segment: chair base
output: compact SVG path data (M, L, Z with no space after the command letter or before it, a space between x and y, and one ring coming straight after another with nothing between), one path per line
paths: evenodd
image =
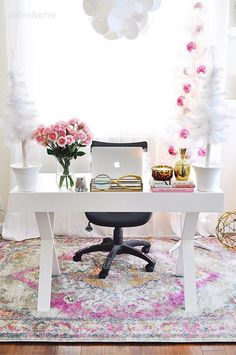
M109 252L109 253L103 264L101 271L98 278L105 279L109 272L112 262L117 255L123 254L127 254L135 256L140 258L144 260L148 263L145 268L147 272L152 272L154 269L156 261L150 256L146 255L150 250L151 245L149 242L142 240L135 240L123 241L123 238L120 238L119 243L111 238L104 238L101 244L94 245L81 249L74 254L73 260L76 262L81 261L82 255L92 252L100 251L105 252ZM133 248L137 246L142 246L142 251L135 248Z

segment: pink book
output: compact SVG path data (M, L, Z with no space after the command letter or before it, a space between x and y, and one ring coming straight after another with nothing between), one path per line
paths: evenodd
M154 192L172 192L170 193L175 192L194 192L194 188L193 187L189 188L183 188L185 187L178 188L168 187L170 188L160 187L151 187L151 191Z

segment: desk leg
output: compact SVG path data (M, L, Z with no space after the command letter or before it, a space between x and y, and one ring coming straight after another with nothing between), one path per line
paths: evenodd
M180 248L179 249L179 255L177 263L176 272L176 276L184 276L184 290L185 306L185 310L191 312L197 312L197 301L196 278L195 264L194 245L194 237L199 213L186 213L184 222L183 231Z
M54 250L53 233L51 223L53 221L53 217L50 218L49 214L45 212L36 212L36 218L38 226L41 239L40 262L39 280L38 295L38 304L37 311L50 311L51 287L51 281L53 266Z
M52 272L52 276L60 276L60 269L56 252L55 245L53 242L53 259ZM53 236L54 234L54 214L55 213L51 212L49 214L50 221L52 232Z

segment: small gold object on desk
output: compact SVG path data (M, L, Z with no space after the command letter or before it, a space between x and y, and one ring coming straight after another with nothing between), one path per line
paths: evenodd
M224 213L218 220L218 223L216 227L216 233L217 237L222 244L228 248L232 250L236 251L236 209L235 211L229 212Z
M142 180L140 176L132 175L128 175L121 177L118 179L111 179L108 175L104 174L100 174L95 178L91 180L90 187L90 191L93 192L132 192L143 191L143 185Z
M152 166L152 176L154 180L161 181L169 181L169 184L173 174L173 169L171 166L163 165Z
M191 169L190 164L186 158L185 158L187 150L186 148L181 148L180 151L180 155L181 159L177 161L174 168L174 172L176 179L177 180L181 181L185 181L189 180L190 170Z

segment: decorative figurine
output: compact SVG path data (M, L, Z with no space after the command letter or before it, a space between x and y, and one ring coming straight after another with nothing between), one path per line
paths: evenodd
M88 189L86 185L86 181L85 177L78 177L76 178L75 191L78 192L86 192Z

